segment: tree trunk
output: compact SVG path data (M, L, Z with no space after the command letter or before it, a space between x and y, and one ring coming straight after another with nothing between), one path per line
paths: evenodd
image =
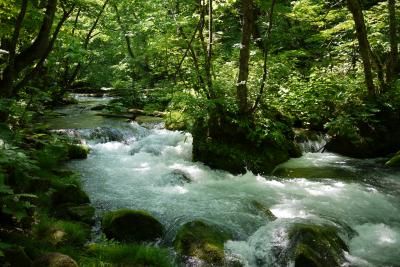
M0 82L0 92L5 97L11 97L13 94L13 83L18 77L20 72L34 63L34 61L41 58L46 52L49 42L50 34L57 7L57 0L48 0L47 2L46 9L40 30L37 36L31 45L17 55L14 54L11 62L7 66L4 71L4 78ZM12 38L18 40L20 30L22 21L25 15L26 8L25 1L23 1L21 10L17 20L16 27Z
M17 94L20 89L22 88L38 74L43 67L45 61L48 57L49 55L52 51L55 43L57 39L59 33L66 20L67 20L75 8L75 4L73 4L71 8L68 10L64 10L63 15L57 25L53 33L45 52L42 56L39 61L34 68L25 75L24 78L15 85L13 95Z
M88 50L89 43L93 35L92 35L97 26L98 23L109 1L110 0L105 0L101 9L96 19L85 38L84 42L83 47L85 50ZM80 71L82 66L82 62L78 62L77 66L76 66L68 80L66 86L68 87L74 82L78 75Z
M369 42L367 38L367 32L365 24L364 18L360 4L358 0L347 0L347 4L349 9L352 14L354 22L355 22L357 39L358 39L360 54L363 62L364 70L365 82L367 87L368 93L370 97L375 96L376 93L374 84L373 79L371 63L372 59L370 53L371 50Z
M400 66L398 54L397 26L395 10L395 0L388 0L389 23L390 43L390 57L388 62L387 71L387 75L386 80L388 84L392 83L395 77L400 71Z
M272 0L272 1L269 14L268 13L269 18L269 22L267 31L266 35L266 39L264 43L262 44L263 50L263 75L260 87L260 90L253 107L251 111L254 112L257 108L260 101L264 92L266 80L268 75L267 63L268 61L269 45L272 31L272 27L274 11L276 0Z
M241 0L241 7L243 15L242 38L241 42L239 64L239 72L237 84L237 98L239 109L239 114L245 116L248 112L248 90L247 86L249 70L250 45L250 41L253 27L253 0Z
M15 74L15 69L14 65L15 63L16 49L23 21L26 13L28 2L27 0L23 0L21 4L21 8L15 24L13 35L11 41L7 47L9 53L7 66L4 72L2 79L0 81L0 95L7 97L11 95L12 91L12 84Z

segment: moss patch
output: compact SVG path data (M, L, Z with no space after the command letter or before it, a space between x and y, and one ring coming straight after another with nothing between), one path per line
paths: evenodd
M86 249L87 257L80 260L80 266L143 266L166 267L172 267L174 265L168 250L160 248L135 244L89 244Z
M385 163L385 166L390 167L400 167L400 151L396 153L390 160Z
M106 213L103 217L102 223L102 227L103 231L107 237L111 239L115 239L119 241L134 242L153 241L157 239L162 237L164 232L164 228L161 223L145 211L132 210L126 209L123 209L115 211Z
M336 229L334 227L326 226L302 224L295 224L289 232L290 245L289 252L293 261L294 261L296 267L308 267L313 266L320 267L329 266L333 267L338 266L342 266L344 259L343 251L348 251L348 247L345 243L339 236Z
M89 154L89 147L82 145L71 144L67 146L68 152L68 158L71 159L86 159L88 154Z
M174 242L174 247L177 253L184 256L194 257L202 260L208 263L220 266L224 264L224 243L232 237L229 234L219 229L215 226L209 225L201 221L195 221L184 224L176 235Z

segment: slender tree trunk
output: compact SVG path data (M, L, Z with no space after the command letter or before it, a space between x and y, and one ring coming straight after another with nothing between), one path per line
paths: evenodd
M372 59L371 58L370 51L371 51L369 42L367 38L367 32L365 24L364 18L360 4L358 0L347 0L347 4L349 9L352 14L354 22L355 22L357 38L358 39L360 54L363 62L364 70L365 82L367 87L368 93L370 97L375 96L376 93L374 84L373 79L371 63Z
M395 77L400 71L400 64L399 60L398 51L397 26L395 10L395 0L388 0L389 21L390 45L391 50L390 51L390 57L388 62L387 71L387 75L386 79L388 84L392 83Z
M64 72L62 76L62 80L61 83L64 88L68 87L67 86L68 81L69 77L69 69L70 71L69 64L69 58L67 58L64 62ZM72 36L76 35L75 34L75 31L77 27L78 22L82 7L80 5L77 12L72 29Z
M237 98L239 109L239 114L243 116L247 115L248 111L248 90L247 86L249 70L250 45L250 41L253 27L253 0L241 0L241 8L243 15L242 37L241 42L239 64L239 72L237 84Z
M268 17L269 15L269 22L267 31L266 36L266 40L264 44L261 46L265 49L263 49L263 75L260 87L260 90L253 107L251 112L254 112L257 108L264 92L266 81L268 74L267 64L268 60L269 47L270 39L272 31L272 27L274 11L276 0L272 0L270 11Z
M212 0L208 0L208 38L207 51L206 70L206 74L207 86L209 91L212 98L216 98L216 95L213 89L212 76L211 72L212 70L212 62L213 42L213 8L212 4L213 2Z
M104 12L109 1L110 0L105 0L101 9L99 13L86 36L83 44L83 48L86 50L88 50L88 48L90 41L94 35L93 34L94 30L96 29L97 25L101 18L103 13ZM77 66L75 68L72 73L67 82L67 87L68 87L74 82L78 75L80 71L82 66L82 62L78 62Z
M128 32L121 19L117 5L115 3L111 5L114 7L112 8L114 8L117 19L117 21L121 29L124 36L127 47L128 55L133 59L135 58L132 47L130 37L128 36Z

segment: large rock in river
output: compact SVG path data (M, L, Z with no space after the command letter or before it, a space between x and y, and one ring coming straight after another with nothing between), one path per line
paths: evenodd
M153 241L157 239L162 237L164 233L164 228L162 224L156 219L146 212L138 210L121 209L116 211L106 213L103 217L102 224L102 229L105 234L107 238L114 239L119 241L132 242L138 242Z
M33 262L32 267L78 267L78 264L70 257L66 255L59 253L48 253L40 257Z
M229 234L215 226L207 224L201 221L195 221L187 223L181 227L176 236L174 242L174 247L177 253L184 256L194 257L216 266L223 266L225 260L224 247L224 243L232 237Z
M286 252L287 258L291 259L295 263L295 267L340 267L345 262L344 251L348 251L348 247L338 234L336 228L329 226L311 225L299 223L294 225L289 231L290 244Z
M244 173L249 170L256 174L270 174L277 165L288 160L291 157L297 157L301 156L301 152L298 146L294 142L294 134L291 128L283 122L276 122L279 127L273 134L269 134L270 130L268 126L259 121L244 120L242 121L227 117L220 117L214 123L197 120L192 130L193 140L193 161L200 161L213 168L225 170L235 174Z

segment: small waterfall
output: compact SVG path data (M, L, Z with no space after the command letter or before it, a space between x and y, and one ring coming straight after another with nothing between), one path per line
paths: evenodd
M53 132L70 137L72 139L77 140L81 142L85 140L86 141L90 141L93 143L121 142L126 143L130 143L137 140L149 135L150 131L147 129L139 126L135 121L124 128L119 128L107 127L105 126L87 129L67 129L53 130Z
M324 152L325 148L326 145L329 140L329 139L328 135L319 133L300 131L302 132L296 132L296 135L295 140L298 144L302 152L309 153L320 153Z

